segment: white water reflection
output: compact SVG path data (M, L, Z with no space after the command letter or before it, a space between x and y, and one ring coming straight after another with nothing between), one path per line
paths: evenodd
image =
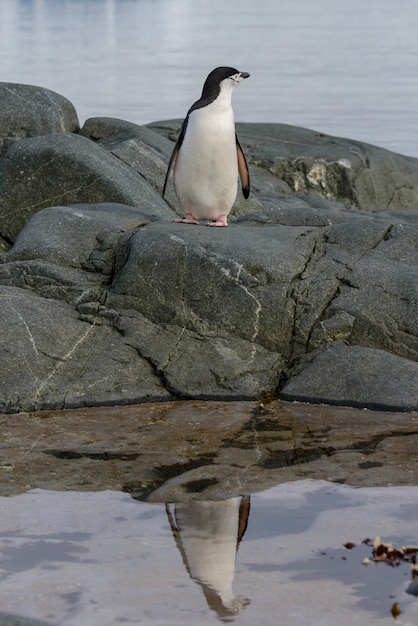
M223 622L233 621L232 617L238 614L251 601L235 594L233 588L237 551L247 528L250 509L250 497L236 498L217 501L196 501L175 504L172 511L168 504L166 509L175 541L190 577L201 586L208 605Z
M396 601L402 612L396 624L411 625L418 622L418 599L406 592L411 580L409 564L391 568L383 564L362 565L362 560L371 550L360 541L378 534L398 545L417 544L418 487L396 487L356 489L322 481L306 480L282 485L252 496L249 518L248 501L234 498L223 503L187 504L170 505L168 520L165 506L138 502L126 494L108 491L93 493L35 491L0 500L0 556L0 611L29 616L65 626L101 626L112 623L182 626L189 624L209 625L228 620L242 626L252 624L297 626L318 625L394 624L390 606ZM211 553L224 563L219 570L210 559ZM225 602L235 601L234 611L225 611ZM342 545L350 541L358 546L348 551Z

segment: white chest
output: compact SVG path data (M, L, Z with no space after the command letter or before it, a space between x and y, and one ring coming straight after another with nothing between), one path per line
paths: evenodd
M185 212L191 212L198 217L210 219L229 213L237 195L238 169L234 117L232 107L216 101L210 105L194 111L190 114L186 133L176 161L174 172L174 182L177 195Z

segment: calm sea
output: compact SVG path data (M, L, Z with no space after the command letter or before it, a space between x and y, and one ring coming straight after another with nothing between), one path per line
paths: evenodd
M237 121L282 122L377 144L393 150L418 157L418 2L414 0L249 0L63 0L0 0L0 81L36 84L55 90L70 99L77 109L81 122L92 116L113 116L141 123L184 116L191 103L199 97L203 81L209 71L217 65L230 65L250 72L252 77L233 94Z

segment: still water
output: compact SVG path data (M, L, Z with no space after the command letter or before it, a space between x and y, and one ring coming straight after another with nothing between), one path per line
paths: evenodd
M401 611L395 626L417 626L418 614L418 581L412 579L411 559L362 563L373 556L371 542L376 536L398 548L418 545L418 469L415 461L418 433L418 415L296 403L267 402L263 409L255 402L178 401L116 407L100 407L0 416L0 626L5 626L1 612L41 619L54 626L136 626L209 626L227 622L239 626L394 626L393 604Z
M183 117L190 104L199 97L204 77L216 65L231 65L250 72L252 77L235 95L236 120L251 122L281 122L373 143L418 158L417 71L418 47L418 3L414 0L313 0L241 0L238 4L230 0L0 0L0 81L42 85L60 93L73 101L82 122L91 116L113 116L140 123Z
M111 491L92 493L35 491L8 498L0 498L1 529L0 534L0 612L19 614L63 626L109 626L115 624L155 626L207 626L225 623L247 626L335 626L394 625L391 609L396 605L401 612L396 621L397 626L412 626L418 624L418 600L414 594L410 563L400 561L395 568L383 562L364 564L364 559L372 557L372 547L361 542L378 534L398 548L415 542L418 511L418 487L353 488L321 481L303 480L277 486L248 498L233 498L221 501L195 501L164 506L135 501L129 495Z

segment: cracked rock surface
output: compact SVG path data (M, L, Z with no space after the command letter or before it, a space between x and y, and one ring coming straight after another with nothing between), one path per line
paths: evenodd
M284 398L408 411L418 408L418 272L418 160L367 145L277 124L241 124L237 129L250 164L253 188L249 202L238 198L228 230L172 223L178 208L171 183L165 202L160 193L178 122L160 122L145 128L118 120L99 118L88 120L81 131L64 127L61 132L36 131L33 136L13 137L0 162L0 228L4 251L0 256L0 410L7 412L179 399L250 399L278 393ZM0 111L0 130L6 138L5 124L5 115Z

